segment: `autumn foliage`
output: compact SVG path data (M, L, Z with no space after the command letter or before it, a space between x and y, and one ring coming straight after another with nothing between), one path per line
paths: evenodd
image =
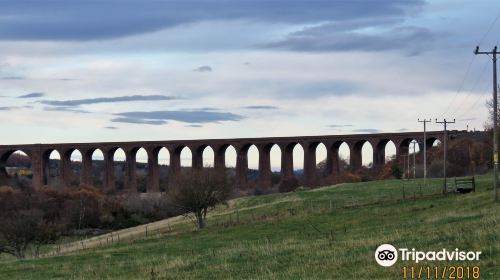
M26 257L26 251L29 247L36 253L41 245L51 243L63 235L86 235L92 233L100 233L112 230L129 227L168 217L170 215L160 203L162 199L156 199L157 203L150 201L142 201L139 196L134 199L130 197L112 196L103 194L99 189L89 186L82 186L76 189L65 188L59 189L44 187L39 190L35 190L31 188L18 188L3 185L0 189L0 253L8 253L20 259ZM138 208L133 201L139 201Z

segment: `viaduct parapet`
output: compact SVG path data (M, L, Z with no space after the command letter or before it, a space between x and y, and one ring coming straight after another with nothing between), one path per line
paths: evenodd
M169 181L181 172L181 150L187 146L192 152L192 169L203 169L203 150L210 146L214 152L214 161L213 166L216 170L225 171L225 153L228 146L233 146L236 151L236 184L243 189L247 183L248 160L247 156L249 148L253 145L257 147L259 154L259 161L258 168L259 174L258 183L260 187L267 188L271 186L271 173L270 154L271 148L275 145L279 146L281 153L281 180L294 178L293 163L293 150L296 145L301 145L304 152L304 165L303 184L307 187L319 186L316 169L316 148L322 142L327 149L326 168L327 175L336 175L340 171L339 160L339 148L344 142L348 145L350 152L350 169L356 170L362 167L362 147L368 141L373 148L373 166L375 170L379 169L385 164L385 148L388 142L392 141L396 148L396 161L403 155L408 154L410 142L415 139L422 151L424 141L430 146L437 140L443 141L443 131L431 131L426 133L426 140L421 132L311 136L222 139L122 142L78 143L43 144L9 145L0 145L0 176L7 176L5 168L9 156L17 151L22 151L31 158L33 176L32 183L35 189L47 184L49 156L55 149L60 155L60 174L64 182L68 183L72 179L71 160L71 154L77 149L82 155L80 183L85 184L92 184L92 155L97 149L101 150L104 156L104 175L103 184L105 188L115 188L114 161L113 157L116 150L120 148L125 152L125 188L130 191L136 191L137 187L136 176L136 153L141 147L146 150L148 157L148 192L160 192L159 184L160 180L158 158L159 151L163 148L167 149L170 155L169 172ZM458 138L483 138L486 132L449 131L447 137L452 141Z

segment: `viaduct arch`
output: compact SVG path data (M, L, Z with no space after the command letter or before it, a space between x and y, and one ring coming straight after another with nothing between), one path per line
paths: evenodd
M159 141L124 142L81 143L39 144L0 145L0 176L6 176L5 168L8 157L15 151L20 150L26 153L31 159L33 176L32 182L35 189L47 184L49 155L55 150L61 155L60 173L64 182L69 183L73 175L71 168L71 154L77 149L82 155L80 183L85 184L92 184L92 155L97 150L102 151L104 158L104 175L103 184L105 188L115 188L115 180L113 156L115 151L121 148L125 153L125 187L127 191L133 192L137 191L136 174L136 152L142 148L146 150L148 158L148 192L160 192L160 176L158 160L158 154L162 148L166 148L170 156L169 168L169 180L175 180L176 175L181 172L181 151L186 147L190 149L192 154L192 169L203 169L203 151L209 146L214 152L213 168L221 172L225 172L225 152L230 145L236 149L236 182L239 188L245 188L247 183L248 160L247 155L248 150L252 145L256 145L259 155L258 167L259 173L258 183L263 188L269 188L272 184L270 152L273 146L277 145L281 151L281 180L294 178L293 163L293 148L297 145L301 145L304 151L304 178L303 185L307 187L317 187L319 182L316 170L316 149L319 144L324 144L327 150L326 163L326 174L335 176L340 171L339 160L339 148L344 142L348 145L350 152L351 169L356 170L362 167L362 147L367 141L373 148L373 168L377 170L383 167L385 160L385 148L388 142L392 141L396 147L396 159L399 163L400 156L408 153L410 141L416 140L422 150L424 141L430 145L436 140L443 142L443 131L428 131L425 140L422 132L341 135L309 136L260 138L215 139ZM459 138L483 138L485 132L456 131L449 131L447 136L450 141Z

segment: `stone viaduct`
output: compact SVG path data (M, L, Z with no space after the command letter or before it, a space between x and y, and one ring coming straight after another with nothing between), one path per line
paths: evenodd
M258 166L259 176L258 182L259 186L266 188L271 186L271 179L270 150L275 145L279 146L281 153L281 180L290 179L294 177L293 166L293 150L296 145L301 145L304 151L304 173L303 184L307 187L314 187L318 185L318 181L316 169L316 147L322 142L327 149L326 171L330 175L335 175L339 170L339 148L342 143L346 143L349 147L350 153L350 167L354 170L361 168L362 164L362 146L368 141L373 149L373 169L379 169L384 165L386 144L391 140L396 148L396 160L402 155L408 154L410 141L417 140L422 151L424 140L430 146L437 140L443 141L444 135L442 131L429 131L425 140L422 132L313 136L224 139L124 142L82 143L8 145L0 145L0 176L8 176L5 170L6 162L10 155L17 151L21 151L28 155L31 160L33 176L32 181L33 186L37 188L47 184L49 155L55 150L61 155L60 168L60 175L66 184L72 175L71 163L71 154L77 149L82 155L82 165L80 183L85 184L92 184L92 155L97 149L101 150L104 156L104 174L103 185L107 188L115 188L114 164L113 157L116 150L120 148L126 153L125 188L130 191L136 191L137 187L136 176L136 152L143 147L148 153L148 192L159 192L159 175L158 152L164 147L169 151L170 157L169 181L181 171L181 162L180 155L183 148L188 147L192 154L192 168L197 169L203 168L203 152L206 147L211 147L214 152L214 169L224 172L225 168L225 151L229 146L233 146L237 152L236 165L236 180L239 187L244 188L247 182L248 161L247 156L248 149L253 145L257 147L259 154L259 162ZM451 140L458 138L477 138L485 132L449 131L447 137Z

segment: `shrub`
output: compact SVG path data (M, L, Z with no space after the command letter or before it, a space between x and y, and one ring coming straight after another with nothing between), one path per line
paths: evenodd
M226 202L229 198L232 192L232 188L224 176L219 174L215 170L206 169L202 170L193 170L180 175L175 182L167 196L171 205L181 211L186 215L193 214L196 220L196 224L199 229L204 228L206 224L206 217L208 210L219 204Z
M295 190L299 185L299 181L295 178L291 178L287 179L283 179L280 184L279 187L279 192L283 193L284 192L290 192Z

